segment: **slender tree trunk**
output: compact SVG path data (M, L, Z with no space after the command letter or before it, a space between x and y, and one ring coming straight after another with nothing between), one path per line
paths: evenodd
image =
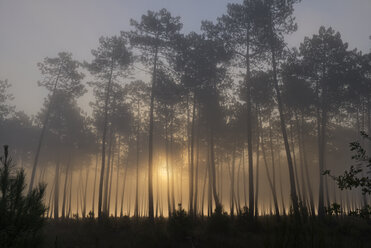
M83 217L84 219L86 214L87 198L87 190L88 184L89 174L89 170L90 172L89 168L86 168L86 176L85 180L84 195L83 213Z
M302 203L305 207L306 205L311 212L312 210L311 206L308 206L307 198L306 185L306 180L304 175L305 165L303 153L301 131L300 124L298 119L297 112L295 112L295 118L297 135L298 143L299 155L299 159L301 168L300 172L301 171L302 197Z
M165 144L166 162L167 181L167 202L168 212L168 216L171 217L172 211L171 207L170 192L170 177L169 158L169 149L168 130L168 113L166 114L165 133ZM167 105L166 108L167 110Z
M119 182L120 164L120 152L121 146L120 148L121 143L120 136L118 138L117 160L117 164L116 181L115 199L115 218L117 218L118 206L118 198Z
M257 126L256 137L256 179L255 198L255 218L257 218L259 214L258 211L258 203L259 185L259 171L260 153L260 123L259 125L260 111L258 104L256 107L257 115L256 128Z
M109 137L108 158L107 156L107 167L105 175L104 184L104 188L103 211L106 216L109 216L108 203L108 190L111 166L111 162L112 148L114 136L113 134L113 130L112 125L109 129L110 132Z
M201 205L202 203L201 210L201 216L204 217L204 205L205 193L207 178L209 169L208 171L208 164L206 164L205 169L204 175L204 179L203 183L204 181L203 187Z
M53 194L55 185L55 179L54 181L51 188L49 196L47 213L47 218L51 218L52 214L52 203L53 205L52 198Z
M234 204L235 198L234 200L235 191L234 193L235 175L235 154L236 146L234 143L234 146L232 156L232 164L230 174L231 185L230 188L230 215L233 216L234 214Z
M152 173L153 169L153 144L154 116L154 90L156 85L157 71L158 49L156 45L154 57L154 62L152 78L151 96L150 107L149 120L150 118L149 129L149 147L148 152L149 150L148 169L148 215L150 220L153 221L154 217L153 193L153 177Z
M290 186L291 198L295 215L299 218L299 211L298 200L297 196L296 189L294 174L293 162L292 161L290 149L288 139L286 127L286 123L284 113L283 105L282 103L277 74L276 56L274 47L272 45L271 52L272 58L273 74L274 88L275 88L277 100L280 119L281 128L282 134L284 141L285 148L288 165L289 173Z
M309 196L310 204L312 216L315 216L315 214L314 199L313 194L311 181L310 179L308 167L309 167L307 157L306 148L306 144L304 138L304 126L305 122L304 119L304 115L305 114L301 113L301 128L300 132L301 142L299 141L301 143L303 159L305 172L306 179L308 192Z
M171 170L171 194L172 208L174 212L175 210L175 189L174 185L175 175L174 165L172 153L173 145L173 128L172 130L173 124L173 117L171 114L170 128L169 126L170 132L170 152Z
M265 150L264 141L264 134L263 130L260 130L260 132L262 140L262 151L263 159L265 167L267 177L270 188L272 193L275 209L275 213L278 218L279 216L279 210L276 191L275 185L270 176L269 170L268 167L267 158ZM260 129L262 128L261 117L259 121L260 123ZM272 164L273 166L274 157L272 157ZM272 145L271 146L272 148ZM273 153L272 154L273 156Z
M199 172L199 157L200 147L199 149L200 144L200 140L199 135L200 137L200 112L198 109L197 114L198 112L197 132L196 136L197 140L196 142L197 144L196 163L196 171L195 180L194 205L194 210L195 214L197 214L197 210L198 206L197 207L198 201L198 190Z
M220 203L218 195L216 189L216 170L215 163L214 144L214 131L212 125L211 123L211 125L209 138L210 140L210 145L209 143L210 149L210 172L212 180L212 190L213 196L215 203L215 207L220 210L222 209L222 205Z
M56 164L55 179L54 196L54 219L57 220L58 220L59 216L59 170L60 164L59 157Z
M246 179L245 162L245 148L243 144L242 151L242 160L243 176L243 183L244 191L243 189L244 195L244 207L247 207L247 201L246 186L247 188L246 183L247 179Z
M108 122L108 107L110 96L112 78L114 62L112 58L110 72L110 74L106 89L105 95L104 116L104 121L102 137L102 158L101 172L99 186L98 207L98 216L100 220L102 217L102 208L103 188L104 175L105 167L105 160L106 160L105 156L106 148L105 149L106 143L106 138Z
M45 117L40 135L35 155L34 163L33 164L28 194L29 192L29 195L32 190L34 182L37 167L40 153L42 144L45 134L50 116L50 114L53 108L54 102L54 98L59 79L60 77L62 67L60 64L59 69L53 88L52 94L50 98L50 103L49 103Z
M96 187L97 172L98 166L98 152L96 155L96 163L95 170L94 183L93 188L92 203L92 213L94 217L95 215L95 203Z
M240 194L240 181L241 175L240 177L241 165L242 161L240 158L238 167L237 172L237 183L236 188L237 186L237 198L236 196L237 204L237 213L240 214L241 212ZM255 210L257 209L255 204ZM256 205L256 200L255 203Z
M65 209L66 203L66 199L68 179L69 174L70 162L71 157L70 159L71 154L68 159L68 161L66 167L65 178L63 194L62 209L62 219L66 218L65 217L66 210Z
M293 160L294 169L296 184L299 200L301 202L303 202L303 199L301 193L300 185L298 175L298 166L296 160L295 147L293 133L293 126L291 121L289 121L290 123L290 138L292 150Z
M111 211L110 210L112 187L113 176L114 166L114 162L116 143L116 137L114 137L111 159L110 166L111 167L110 172L109 187L108 196L107 209L109 215Z
M126 155L126 163L124 165L125 169L124 170L124 175L122 188L121 205L120 216L123 216L123 210L124 200L125 190L126 180L128 172L129 162L129 155ZM128 216L130 216L130 208L128 211ZM128 202L128 203L130 207L130 198ZM135 216L133 217L139 217L137 216L139 215ZM130 191L129 192L130 194Z
M67 217L68 218L70 217L72 209L71 210L72 204L72 194L73 178L73 174L74 173L70 172L70 181L69 196L69 203Z
M318 215L320 216L324 216L325 212L324 203L324 176L321 174L324 172L325 168L325 164L326 136L326 126L327 112L324 108L322 111L322 115L320 119L319 129L319 133L318 137L319 143L318 150L319 148L319 175L320 179L319 192L319 198Z
M138 118L136 138L136 171L135 198L134 217L138 218L139 216L138 208L139 208L138 204L139 198L138 200L139 194L139 171L140 147L140 104L138 99L137 106L137 112Z
M194 155L195 127L195 121L196 101L196 94L194 90L193 98L192 117L191 130L191 134L190 153L190 166L189 185L189 214L192 215L197 213L193 213L193 209L194 189Z
M246 96L247 118L247 139L248 151L249 185L249 216L252 217L254 216L254 192L253 171L253 154L252 149L253 151L252 142L252 116L251 111L252 113L251 90L251 86L250 82L251 78L250 65L250 35L249 33L250 27L249 23L246 32L246 52L245 56L246 64L246 72L245 79L246 91L247 95Z
M279 152L278 155L279 171L278 169L279 173L279 177L280 189L281 198L282 210L283 215L286 215L286 210L284 198L283 192L283 188L282 181L283 181L282 176L282 171L281 160L281 156Z

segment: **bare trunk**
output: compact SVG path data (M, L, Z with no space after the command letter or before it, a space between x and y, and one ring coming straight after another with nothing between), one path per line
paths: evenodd
M259 106L256 106L257 116L257 120L256 125L257 129L256 134L256 179L255 198L255 218L257 218L259 214L258 211L258 203L259 185L259 171L260 153L260 123L259 125L260 111Z
M197 132L197 145L196 162L196 169L195 182L194 203L194 210L195 214L197 214L197 210L198 206L197 207L198 201L198 189L199 171L199 157L200 147L199 149L200 143L200 137L199 139L200 131L200 111L198 111L198 115Z
M51 111L53 107L54 101L54 97L58 83L62 67L63 66L59 66L59 70L54 84L52 95L50 98L50 100L43 124L38 143L32 170L28 194L32 191L33 186L37 167L40 153L42 144L47 127L47 126L50 116Z
M62 219L66 218L65 217L65 216L66 210L65 212L66 200L67 188L69 172L70 164L70 157L69 157L66 167L65 178L63 194L62 209Z
M210 171L212 182L212 190L213 196L215 203L215 207L220 210L222 209L222 205L220 203L218 195L216 189L216 170L215 163L214 144L214 131L212 125L211 126L210 131L210 135L209 140L210 138L210 145L209 143L210 149Z
M301 143L303 159L305 172L306 179L308 192L309 196L311 212L312 216L315 216L315 213L314 200L311 182L308 169L309 165L308 164L306 150L306 144L304 138L304 129L303 131L304 125L304 117L302 112L301 117L301 124L302 130L301 128L299 137L301 137L301 142L299 141Z
M280 119L281 128L282 134L284 141L285 148L289 173L290 186L291 198L295 215L299 218L299 209L295 183L293 163L292 161L290 149L288 139L286 128L286 124L281 96L281 95L278 82L277 72L276 57L274 49L272 45L272 58L273 72L274 86L276 93L277 100Z
M165 143L166 163L167 181L167 200L168 212L168 216L171 217L172 211L171 207L170 192L170 177L169 158L169 150L168 131L168 115L166 115L165 132Z
M105 167L105 160L106 160L105 156L106 148L105 149L106 143L106 138L108 122L108 106L110 97L111 85L113 70L114 61L112 59L111 63L110 76L107 85L105 95L104 117L104 121L102 139L102 158L101 172L99 186L98 207L98 216L100 220L102 217L102 208L103 188L104 175Z
M263 130L260 130L262 141L262 151L263 159L265 167L267 177L268 181L272 194L274 203L275 211L276 216L279 217L279 210L277 198L276 189L274 181L272 181L269 171L265 149L264 142L264 134ZM274 169L274 158L273 156L271 134L270 136L271 149L272 161L272 169ZM262 128L261 117L259 121L259 123L260 129Z
M148 215L150 220L153 221L154 217L153 193L153 177L152 173L153 169L153 144L154 116L154 91L156 83L157 73L158 46L155 49L154 60L154 64L152 78L151 96L150 107L150 111L149 116L150 120L149 127L149 147L148 152L149 150L148 169Z
M92 213L94 217L95 215L95 204L96 188L96 181L97 177L98 161L98 152L96 155L96 163L95 170L94 183L93 188L92 203Z
M59 171L60 163L59 158L58 158L56 166L55 177L54 198L54 219L56 219L56 221L59 217Z
M118 207L118 198L119 182L120 165L120 151L121 147L120 146L121 144L120 137L118 137L118 143L117 160L116 184L115 197L115 217L117 217Z
M112 189L113 174L114 168L114 157L116 145L116 138L114 138L114 143L113 145L111 159L110 179L109 178L110 183L109 187L108 196L107 209L109 215L111 211L110 210L111 199Z
M234 200L235 191L234 193L235 176L235 144L234 146L232 156L232 164L230 174L231 181L230 185L230 215L233 216L234 214L234 206L235 198Z
M197 213L193 213L194 187L194 144L195 138L194 140L195 132L195 121L196 101L196 94L194 91L193 98L192 117L191 130L191 134L190 153L190 166L189 185L189 215L195 214Z

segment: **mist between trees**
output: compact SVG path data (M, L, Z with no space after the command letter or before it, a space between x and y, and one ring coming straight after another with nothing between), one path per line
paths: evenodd
M246 206L251 217L268 214L285 215L291 210L298 214L300 207L306 207L311 215L324 215L326 208L337 202L348 212L367 205L370 197L356 190L340 191L334 181L322 174L326 170L339 175L352 163L348 143L360 139L364 148L371 150L370 142L359 137L362 130L371 133L371 54L349 49L341 35L330 27L320 27L317 34L305 38L298 48L288 48L284 38L297 30L293 11L299 0L276 1L254 1L228 5L226 11L216 22L202 21L201 32L182 33L182 19L173 16L165 9L145 13L140 20L131 20L131 29L111 37L100 37L98 47L92 50L93 61L75 61L71 53L61 52L53 58L46 58L38 64L41 73L38 85L50 91L37 115L31 117L22 112L16 112L10 101L12 97L8 92L11 82L0 80L0 142L9 145L14 161L27 172L29 191L39 182L47 183L45 203L49 208L46 215L51 218L122 216L147 216L151 219L161 216L171 216L180 204L191 215L209 215L216 209L224 208L231 215L239 214ZM77 100L89 89L93 89L95 100L90 103L93 115L88 115L77 104Z

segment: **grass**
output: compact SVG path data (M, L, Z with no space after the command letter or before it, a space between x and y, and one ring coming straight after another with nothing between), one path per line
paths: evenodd
M57 247L61 248L78 247L105 247L109 248L124 247L212 247L300 247L314 247L339 248L360 247L364 248L371 247L371 220L352 216L327 216L323 219L313 218L308 218L298 223L291 216L281 217L279 221L275 216L268 216L260 217L254 221L248 220L246 216L239 216L232 218L228 215L219 213L207 218L198 218L194 219L187 216L185 212L180 213L169 219L161 218L155 219L154 223L150 223L147 219L143 218L136 219L127 217L117 218L109 218L99 223L96 219L73 219L56 221L52 220L48 221L45 227L45 247Z

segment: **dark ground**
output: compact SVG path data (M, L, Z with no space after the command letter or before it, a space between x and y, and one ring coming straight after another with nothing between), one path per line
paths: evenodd
M226 215L215 215L209 218L193 220L181 214L171 219L158 218L152 223L145 219L136 219L125 217L116 219L110 218L98 223L97 219L75 219L55 221L51 220L46 223L45 231L44 247L72 248L99 247L115 248L120 247L301 247L314 247L339 248L360 247L364 248L371 247L371 221L360 217L342 216L327 216L322 220L309 218L303 219L298 223L291 217L281 217L279 221L273 216L259 217L257 221L251 221L248 217L242 216L232 218Z

